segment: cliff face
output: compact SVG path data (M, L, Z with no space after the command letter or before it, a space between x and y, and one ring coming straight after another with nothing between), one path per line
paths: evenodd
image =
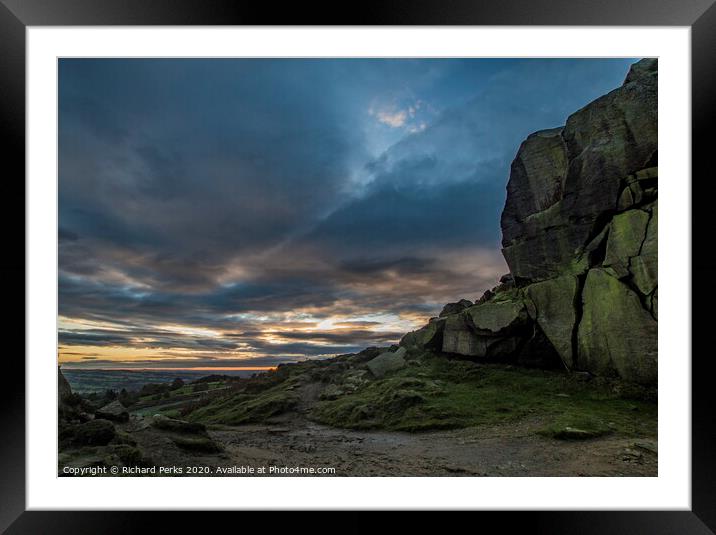
M616 375L631 381L652 385L657 380L657 320L658 298L657 269L658 172L657 161L657 60L645 59L633 65L622 86L597 99L569 117L564 127L532 133L522 144L511 167L506 203L502 216L503 253L513 277L471 307L433 320L428 326L403 338L402 345L431 347L445 352L475 357L494 357L544 365L559 360L570 370L583 370L599 375Z

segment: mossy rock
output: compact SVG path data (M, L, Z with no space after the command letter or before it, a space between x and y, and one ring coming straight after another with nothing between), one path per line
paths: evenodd
M485 357L487 353L488 343L488 338L478 336L473 327L467 311L447 317L443 333L442 344L442 352L467 356Z
M375 377L380 378L391 372L401 369L407 365L404 357L406 353L406 347L400 347L396 352L386 352L379 355L367 363L367 366L370 371Z
M195 434L206 435L206 428L203 424L195 422L189 422L177 419L170 418L164 415L157 414L152 418L151 425L156 428L165 431L184 434Z
M643 307L638 295L627 286L601 269L593 269L588 272L582 295L583 314L578 331L578 357L577 364L579 368L600 375L615 374L626 380L644 384L656 383L658 366L657 351L657 324L650 312Z
M443 335L446 323L446 318L437 318L432 320L425 326L418 330L407 333L400 341L400 346L408 348L429 349L441 349L443 342Z
M629 275L630 259L639 255L642 244L645 238L650 217L648 213L639 209L634 209L615 215L611 222L603 266L612 268L619 278L623 278Z
M523 324L527 319L527 313L524 304L515 292L510 300L489 301L469 308L465 312L471 320L475 328L480 331L485 331L496 335L504 333L514 327Z
M296 408L299 402L299 397L292 389L301 379L297 377L285 381L269 389L254 393L241 393L232 395L219 399L188 414L187 419L193 422L200 422L208 424L216 424L237 425L255 422L262 422L270 418L287 412Z
M529 285L524 289L528 304L527 308L530 315L538 324L559 355L563 363L568 369L572 369L574 365L572 351L572 335L576 322L575 300L578 284L577 278L571 274L561 277Z
M646 232L645 238L640 250L639 255L631 259L630 270L633 276L634 283L642 295L650 295L656 288L658 284L658 206L655 202L651 209L651 215Z
M112 422L102 419L97 419L73 426L68 430L71 437L72 444L78 446L101 446L109 444L116 436L116 430Z

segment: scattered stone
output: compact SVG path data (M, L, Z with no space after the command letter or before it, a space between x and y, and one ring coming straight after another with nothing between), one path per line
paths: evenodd
M630 448L625 448L622 454L622 460L626 462L640 462L643 458L643 454Z
M652 453L658 454L658 447L656 442L648 441L640 441L634 443L634 447L639 448Z

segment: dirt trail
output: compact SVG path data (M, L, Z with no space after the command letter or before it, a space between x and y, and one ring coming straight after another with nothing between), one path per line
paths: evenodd
M652 441L626 438L604 437L576 443L545 438L535 434L541 423L535 420L488 428L476 428L416 434L394 432L342 430L319 425L293 414L293 418L273 421L272 425L249 425L210 431L211 436L225 447L220 464L227 466L270 466L333 467L337 476L642 476L657 476L656 444Z

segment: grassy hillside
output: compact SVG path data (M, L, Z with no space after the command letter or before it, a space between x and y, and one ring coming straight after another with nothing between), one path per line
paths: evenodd
M409 431L422 431L498 424L530 417L540 419L541 433L558 438L585 438L609 433L636 436L656 436L657 412L654 393L640 387L619 382L560 372L457 360L427 352L408 354L405 367L376 380L366 369L366 363L378 353L361 353L320 362L309 362L285 366L261 379L246 382L243 387L190 412L186 418L204 423L233 425L265 421L298 410L314 421L336 427Z

